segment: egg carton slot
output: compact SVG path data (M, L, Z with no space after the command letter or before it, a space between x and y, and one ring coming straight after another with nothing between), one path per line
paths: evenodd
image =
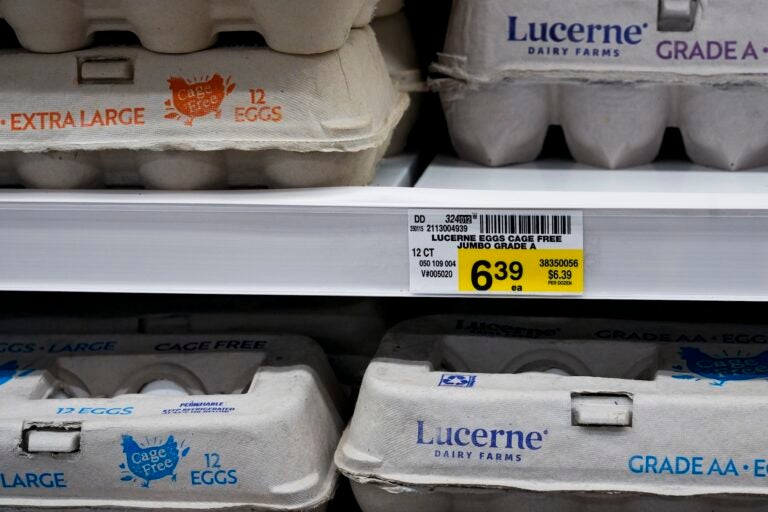
M729 87L697 85L673 85L638 83L556 83L522 80L503 82L492 87L441 94L455 149L463 158L481 164L495 166L531 162L540 155L550 125L562 126L569 152L577 162L598 167L617 169L649 164L658 157L666 127L679 128L687 155L696 164L731 171L768 166L768 138L764 127L768 124L768 87L754 84Z
M246 151L133 151L129 150L28 153L8 153L5 160L0 163L0 182L4 186L20 186L45 189L136 188L168 190L206 190L236 188L293 188L367 185L374 178L376 167L382 157L383 148L351 152L312 152L304 153L276 150Z
M316 54L339 49L344 44L352 28L367 26L376 14L388 15L402 7L402 0L383 0L378 7L379 0L293 0L277 2L269 0L3 0L0 4L0 15L12 28L23 47L34 52L55 53L77 50L90 44L96 32L131 31L138 37L144 47L157 52L179 54L203 50L213 45L219 33L254 31L260 33L271 48L281 52L296 54Z
M349 41L339 50L316 56L287 55L264 48L220 48L183 56L162 55L131 47L110 47L56 55L32 55L16 51L0 54L0 62L18 71L15 78L0 79L0 151L6 153L2 167L3 183L49 188L80 188L119 185L172 189L223 188L234 186L304 187L338 185L363 185L369 183L409 102L408 95L395 89L372 30L367 28L352 31ZM44 82L37 79L44 68L49 78Z
M764 500L768 463L759 439L749 434L768 418L764 411L768 363L764 328L740 326L737 334L729 326L628 326L623 331L652 336L663 332L664 339L649 341L622 339L621 330L608 328L610 321L590 335L591 327L579 322L524 320L514 318L437 316L405 322L388 333L364 378L354 416L336 452L336 462L342 473L349 478L363 511L412 510L500 511L518 507L528 510L646 510L659 507L663 510L702 511L716 503L720 510L735 511L756 506Z
M0 485L3 489L0 505L20 510L58 510L66 506L98 510L149 509L161 498L171 510L220 510L246 507L250 510L324 510L334 492L337 477L332 458L342 427L339 411L344 400L323 352L314 341L300 336L247 334L197 335L7 336L2 345L8 348L0 362Z

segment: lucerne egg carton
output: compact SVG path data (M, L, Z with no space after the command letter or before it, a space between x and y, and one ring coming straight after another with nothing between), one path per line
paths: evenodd
M730 170L768 165L768 87L768 39L751 13L758 12L765 6L758 0L545 0L457 0L454 4L445 49L434 69L448 78L437 82L455 149L463 158L487 165L502 165L532 161L539 154L549 125L561 125L573 157L580 162L601 167L616 168L650 163L658 153L666 127L679 127L690 159L695 163Z
M363 27L369 24L376 11L378 0L296 0L284 1L264 0L1 0L0 14L14 30L21 44L31 51L48 53L69 51L83 48L91 42L95 33L103 31L129 31L135 33L146 48L163 53L188 53L211 47L218 33L252 31L259 32L271 48L285 53L314 54L335 50L344 44L352 27ZM380 11L385 15L398 8L398 0L385 0Z
M104 336L3 336L0 357L0 507L16 510L156 510L160 502L163 510L271 510L323 511L334 493L337 480L333 457L342 425L337 408L340 401L334 378L320 348L308 338L284 335L176 335Z
M132 47L111 47L54 55L38 55L14 51L0 54L0 64L16 71L0 78L0 151L5 153L0 170L6 183L16 181L34 188L80 188L110 185L139 185L168 189L223 188L230 186L294 187L368 184L408 103L408 96L394 89L372 30L354 29L347 43L337 51L311 56L288 55L265 48L219 48L186 55L163 55Z
M393 82L397 90L409 94L410 104L394 133L386 154L388 156L399 154L405 150L409 136L418 118L423 101L423 97L427 90L427 84L420 66L414 38L408 18L403 11L391 15L377 18L372 22L371 27L375 32L390 73Z
M604 334L603 339L569 339L562 325L520 324L517 318L469 318L441 316L412 321L396 327L385 338L364 379L354 415L336 453L337 466L350 480L363 511L559 511L596 510L605 512L666 510L698 512L756 510L768 497L768 458L761 433L768 418L768 353L765 330L722 327L711 331L692 328L655 342L622 341L617 332Z

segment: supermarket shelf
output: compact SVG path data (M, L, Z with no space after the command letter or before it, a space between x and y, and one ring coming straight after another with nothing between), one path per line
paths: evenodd
M419 176L420 167L418 155L408 154L394 156L383 159L379 166L375 177L370 186L381 187L413 187Z
M731 173L677 168L673 173L654 168L626 171L598 171L553 163L509 169L484 169L441 157L426 171L415 188L371 187L306 190L173 193L137 191L67 192L12 190L0 192L0 290L307 295L408 296L409 292L407 213L409 208L492 208L581 209L585 214L586 298L768 300L768 173L752 172Z

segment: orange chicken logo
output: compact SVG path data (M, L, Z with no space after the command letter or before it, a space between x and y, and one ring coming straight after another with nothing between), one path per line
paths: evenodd
M236 84L231 82L231 76L224 80L220 74L214 74L213 76L202 79L195 78L191 80L192 83L181 77L171 77L168 81L172 96L172 100L165 100L166 113L164 118L173 120L184 119L185 125L192 126L194 119L215 113L216 119L221 119L221 105L225 98L235 90Z

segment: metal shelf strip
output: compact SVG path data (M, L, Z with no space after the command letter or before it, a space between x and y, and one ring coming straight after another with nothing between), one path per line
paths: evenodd
M281 191L181 193L147 192L53 192L16 190L0 192L0 290L289 295L408 296L407 221L408 208L501 208L580 209L584 210L586 263L586 299L768 300L768 173L714 174L712 180L734 179L730 187L702 184L699 176L696 187L668 192L664 182L670 173L644 177L657 188L639 186L637 176L628 175L625 185L616 170L612 186L587 186L591 178L577 169L569 171L566 186L548 178L545 185L527 182L520 172L508 187L503 179L482 177L484 170L439 159L422 178L417 188L359 188ZM461 169L473 190L460 189L456 174L439 176L448 164ZM481 183L496 184L492 190L479 190Z

